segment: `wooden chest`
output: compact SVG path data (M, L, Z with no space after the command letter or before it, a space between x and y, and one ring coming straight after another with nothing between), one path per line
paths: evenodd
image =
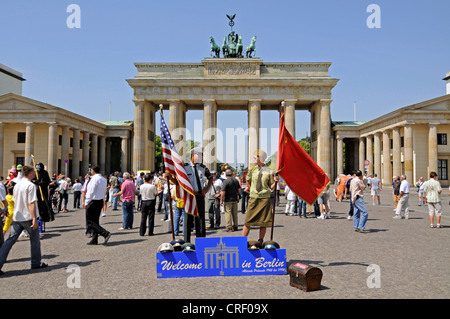
M308 265L302 264L297 262L291 264L288 269L288 273L290 277L290 285L297 288L301 289L306 292L320 290L321 288L321 282L323 273L319 268Z

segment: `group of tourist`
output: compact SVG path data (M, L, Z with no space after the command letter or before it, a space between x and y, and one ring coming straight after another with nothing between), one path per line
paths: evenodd
M41 268L49 266L41 261L39 224L46 220L54 220L53 216L42 203L50 203L54 196L59 196L63 212L67 212L69 192L73 192L73 209L85 209L86 235L90 238L89 245L97 245L99 235L104 238L104 246L110 240L111 232L100 226L100 216L105 217L108 205L114 212L121 204L123 221L119 230L133 229L134 214L136 210L141 212L139 235L154 235L154 221L156 212L161 213L164 209L164 221L170 221L175 235L182 233L186 242L190 242L191 232L195 231L196 237L206 237L206 212L208 213L209 229L219 229L221 225L221 214L225 214L225 232L238 231L238 206L241 201L241 213L245 214L242 232L242 236L248 236L252 226L259 226L258 243L263 243L267 227L271 226L273 201L279 205L279 177L264 165L267 155L259 149L254 154L255 165L251 167L238 178L231 168L225 163L221 168L222 172L220 176L202 164L202 148L191 149L191 162L185 164L185 169L195 193L198 214L196 218L184 211L184 201L177 191L178 180L169 173L155 172L148 173L140 172L136 177L127 172L116 172L107 177L100 174L100 167L94 166L84 178L76 178L72 184L71 179L63 175L49 177L42 163L38 163L35 167L18 165L10 170L8 179L0 181L0 225L3 230L0 234L0 272L12 247L22 233L30 237L31 249L31 269ZM367 180L358 169L346 182L344 198L350 199L350 210L347 219L352 219L355 232L366 233L368 213L364 200L364 192L368 186L371 191L373 205L380 204L381 182L375 174ZM330 219L329 192L328 184L312 206L308 204L300 198L286 185L285 190L286 203L285 215L306 217L306 212L312 208L315 217L322 219ZM419 193L419 205L428 205L431 228L442 228L440 222L442 211L440 196L442 191L436 172L431 172L429 181L421 179L415 184ZM393 178L394 219L402 219L401 214L404 209L404 219L409 219L409 201L410 185L405 175ZM4 241L4 235L10 230L9 238ZM173 212L173 221L170 220L170 205Z

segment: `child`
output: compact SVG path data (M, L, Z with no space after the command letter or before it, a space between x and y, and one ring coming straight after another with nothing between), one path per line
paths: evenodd
M6 200L8 204L8 216L6 217L3 229L3 236L8 231L12 223L14 211L13 191L14 188L10 186L10 187L7 188L7 193Z

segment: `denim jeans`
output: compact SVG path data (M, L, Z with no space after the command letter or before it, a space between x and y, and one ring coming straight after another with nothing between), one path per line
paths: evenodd
M134 216L133 208L134 204L132 201L124 201L126 202L122 202L123 223L123 225L122 227L125 229L132 229L132 227Z
M299 203L298 210L298 214L301 218L302 214L302 210L303 212L303 216L306 217L306 204L308 203L304 202L306 201L300 200L297 202Z
M184 208L181 208L175 207L174 225L174 233L175 235L179 235L179 229L180 221L183 221L183 225L184 223Z
M113 205L112 209L115 210L117 210L118 203L118 199L120 198L116 197L112 197L112 201ZM112 190L112 194L115 194L119 192L120 190L121 189L115 188Z
M0 269L1 269L7 258L10 251L12 247L15 243L24 229L28 232L30 237L31 257L31 267L38 266L41 264L41 250L39 228L33 229L31 228L32 222L30 219L29 221L17 222L13 221L10 230L10 235L9 237L0 248Z
M354 203L353 226L354 230L359 229L360 229L364 230L365 228L368 217L368 212L365 205L363 198L357 198Z

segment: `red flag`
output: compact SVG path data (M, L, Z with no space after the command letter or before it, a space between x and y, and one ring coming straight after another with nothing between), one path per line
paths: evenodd
M285 126L284 112L282 112L280 120L279 140L277 160L277 173L284 179L286 183L293 192L308 203L312 204L330 182L328 177L325 173L313 160L307 153L291 135Z

